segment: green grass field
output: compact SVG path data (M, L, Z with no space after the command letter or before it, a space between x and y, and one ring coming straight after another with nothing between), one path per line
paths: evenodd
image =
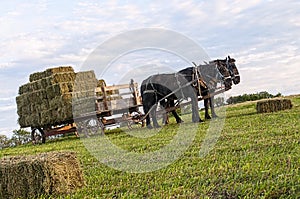
M42 145L28 145L0 150L0 157L6 156L30 154L52 151L76 151L83 168L87 186L71 195L56 196L52 198L300 198L300 96L290 97L293 103L293 109L265 114L256 114L255 102L248 102L227 107L225 124L214 148L203 158L199 157L199 151L209 125L208 121L199 125L194 140L182 156L171 165L156 171L144 173L132 173L115 170L97 161L84 146L82 140L72 136L49 141ZM175 135L178 125L173 121L171 125L164 127L156 134L146 139L131 136L119 129L108 132L107 134L111 142L128 151L143 153L155 151L170 143ZM186 131L191 131L190 114L183 117L186 122L182 124ZM151 135L155 130L151 131L147 129L136 129L131 133Z

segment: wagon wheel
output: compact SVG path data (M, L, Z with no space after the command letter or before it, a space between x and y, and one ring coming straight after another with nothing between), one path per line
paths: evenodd
M77 121L76 124L77 131L75 132L77 132L77 136L80 137L82 136L82 132L84 132L85 126L85 122L83 121Z
M83 127L84 132L86 137L89 137L96 134L101 130L101 133L103 136L104 132L104 125L101 119L102 118L91 118L86 120L85 119L85 123Z
M130 114L126 113L123 113L122 118L122 120L126 122L128 129L132 130L130 129L134 128L132 126L133 123L130 118Z
M45 143L46 139L44 131L40 128L32 128L31 135L32 143L35 144Z
M131 112L129 116L127 115L123 116L127 121L127 125L129 129L132 129L133 128L132 125L137 125L141 127L144 127L145 123L145 121L143 119L143 114L139 111L133 111L135 112Z

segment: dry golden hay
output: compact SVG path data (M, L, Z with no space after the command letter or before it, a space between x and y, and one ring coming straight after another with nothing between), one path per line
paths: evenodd
M292 103L290 99L276 98L274 99L262 100L258 101L256 105L257 113L265 113L274 112L287 109L291 109L292 107Z
M97 83L97 80L95 74L93 70L90 71L85 71L76 73L76 81L83 81L96 80Z
M48 195L69 194L84 186L85 183L80 165L74 152L50 152L37 155L8 157L4 158L0 160L0 198L4 198L8 199L12 198L35 198L41 195Z
M36 81L50 76L57 73L63 73L70 72L74 73L74 69L70 66L62 66L58 67L50 68L42 72L39 72L31 74L29 78L30 82Z
M16 97L17 107L17 112L19 116L18 122L22 128L27 127L39 127L55 125L69 121L73 119L72 108L72 97L76 99L89 98L95 95L95 89L97 86L97 80L94 71L87 71L75 73L72 67L66 66L68 67L60 67L47 69L47 70L30 75L30 82L19 87L19 96ZM95 111L90 109L86 109L86 111Z
M62 72L60 73L52 74L51 76L45 77L41 79L36 80L23 85L19 87L19 94L21 95L29 92L33 92L38 90L45 89L54 85L54 84L65 83L73 83L75 79L76 74L73 72Z
M92 97L87 97L89 96L85 97L77 98L73 97L72 105L73 113L74 117L77 117L81 115L82 114L94 112L96 109L95 104L95 100L94 96Z

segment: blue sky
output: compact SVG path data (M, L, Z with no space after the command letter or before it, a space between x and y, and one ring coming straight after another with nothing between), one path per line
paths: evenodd
M53 66L72 65L77 71L90 53L99 45L113 36L128 31L141 28L162 28L172 30L189 37L200 45L211 58L225 58L228 54L235 58L241 75L241 83L233 87L226 95L235 95L265 91L275 94L279 92L285 95L296 94L300 93L300 65L300 2L296 0L266 0L240 1L236 0L184 1L101 1L83 0L69 0L63 1L51 0L23 1L12 0L1 2L0 11L0 103L0 134L11 135L12 130L18 129L15 99L20 85L27 83L30 74ZM145 65L154 65L154 59L146 52L143 58L149 59ZM175 57L161 53L160 60L165 55L164 62L174 61ZM106 79L109 83L115 83L113 76ZM156 60L155 64L162 63Z

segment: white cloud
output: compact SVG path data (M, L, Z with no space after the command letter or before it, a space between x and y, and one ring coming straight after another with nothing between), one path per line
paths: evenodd
M14 105L10 105L8 106L4 106L0 107L0 115L1 113L1 112L10 111L11 110L15 110L16 108L16 106Z

